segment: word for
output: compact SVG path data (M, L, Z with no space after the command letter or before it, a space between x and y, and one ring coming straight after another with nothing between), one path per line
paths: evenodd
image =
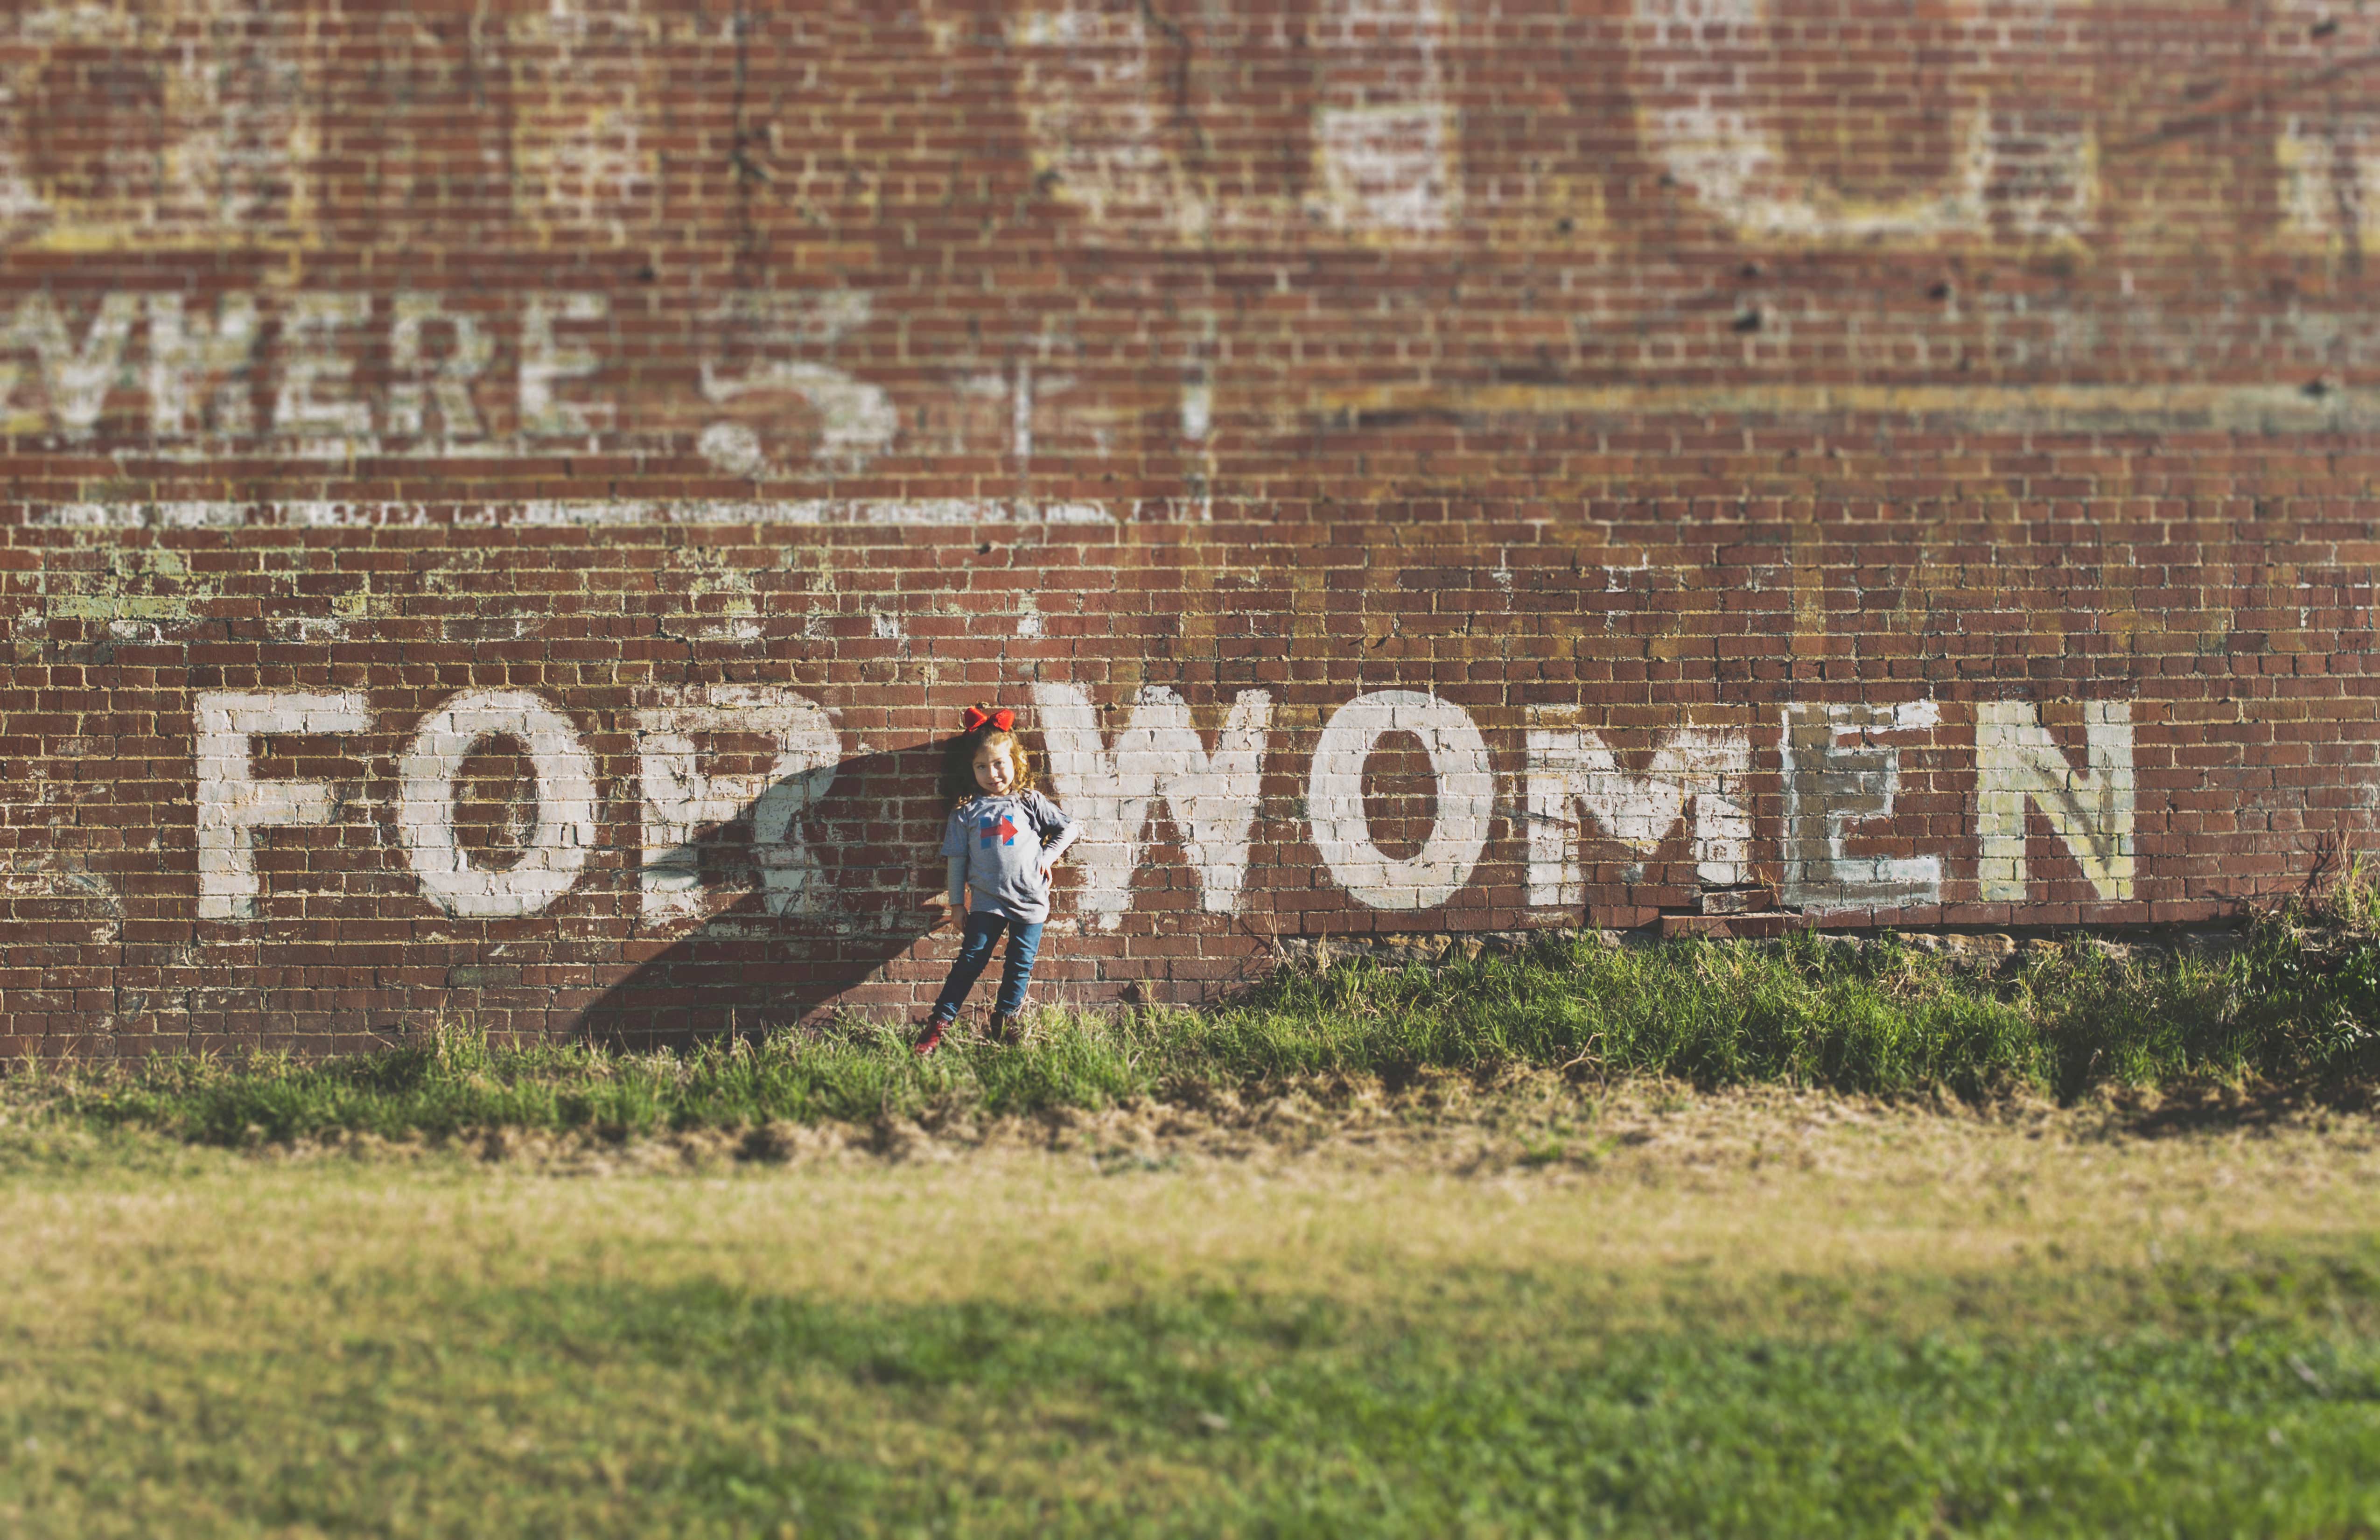
M570 717L532 691L486 690L460 693L424 716L401 758L394 813L398 843L429 903L456 918L513 919L540 914L571 890L598 843L601 800L595 759ZM703 830L749 817L753 866L768 913L792 916L824 912L823 868L803 835L803 815L821 803L844 755L826 709L782 687L718 685L691 690L633 716L640 831L639 910L650 925L700 918L717 899L702 888L696 837ZM1033 691L1056 795L1082 822L1080 908L1089 925L1111 929L1128 911L1159 803L1180 835L1206 911L1230 915L1240 907L1267 758L1273 701L1264 690L1238 693L1210 749L1177 692L1145 687L1112 737L1084 691L1046 682ZM1330 877L1358 903L1388 911L1445 904L1469 883L1488 843L1499 782L1484 734L1463 709L1423 691L1390 689L1361 695L1332 712L1314 746L1303 803L1309 836ZM1523 744L1527 903L1572 909L1586 903L1584 843L1598 838L1648 855L1684 829L1704 885L1728 887L1751 880L1750 736L1742 730L1682 728L1659 742L1643 771L1630 771L1572 707L1533 709ZM1785 901L1809 913L1938 903L1943 879L1940 857L1855 855L1847 843L1891 818L1900 772L1899 739L1939 725L1936 705L1791 705L1781 710ZM1980 888L1987 902L2026 898L2028 808L2046 821L2104 901L2131 899L2134 886L2132 736L2126 702L2087 708L2085 764L2071 764L2025 701L1979 705L1975 728ZM206 692L196 700L199 916L222 921L258 917L260 830L332 823L341 801L329 782L256 776L256 738L365 734L374 720L360 692ZM494 739L520 745L532 767L536 814L509 867L479 866L458 836L455 794L466 756ZM1392 734L1418 740L1429 764L1436 813L1429 836L1411 856L1391 857L1375 843L1363 795L1367 761ZM703 746L729 734L772 746L764 770L722 770Z

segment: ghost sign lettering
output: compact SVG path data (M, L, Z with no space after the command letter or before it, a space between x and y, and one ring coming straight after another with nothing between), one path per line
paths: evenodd
M1488 736L1462 707L1421 690L1357 695L1329 711L1304 772L1303 830L1332 882L1357 904L1395 912L1443 906L1472 881L1500 816L1525 824L1527 904L1568 910L1585 903L1582 842L1610 841L1646 854L1682 834L1706 884L1731 888L1773 865L1791 906L1816 913L1939 903L1945 879L1942 857L1862 855L1850 846L1892 819L1900 772L1895 739L1938 728L1942 713L1926 699L1889 708L1785 707L1775 740L1783 807L1781 847L1760 853L1751 836L1755 745L1749 731L1684 728L1663 737L1641 770L1628 770L1605 740L1563 709L1535 709L1518 745L1518 785L1502 783ZM455 695L415 725L395 784L377 789L424 903L454 917L519 918L544 913L574 887L598 843L604 795L584 733L567 712L532 690L480 690ZM1158 806L1180 831L1204 910L1227 915L1238 907L1263 802L1273 702L1267 691L1241 692L1210 750L1176 691L1144 689L1112 735L1076 687L1046 682L1036 688L1055 795L1086 824L1078 911L1088 927L1113 928L1130 906ZM799 817L831 788L844 749L826 709L788 689L721 685L636 715L639 912L651 924L701 914L691 845L697 829L748 814L770 911L813 912L829 901ZM1974 712L1973 835L1983 855L1975 880L1988 898L2022 903L2028 894L2028 816L2042 819L2104 902L2129 901L2134 887L2132 751L2127 703L2091 703L2081 760L2060 747L2027 702L1990 701ZM256 842L261 831L330 822L340 794L327 782L256 776L251 751L256 738L335 736L371 730L375 716L362 692L207 692L196 703L199 917L237 922L258 917ZM471 860L456 832L455 787L466 756L497 738L518 744L533 771L534 816L510 866L490 868ZM1366 763L1392 734L1421 743L1434 813L1419 849L1394 855L1376 842L1366 805ZM728 775L705 769L694 735L704 731L756 733L776 746L766 774ZM987 823L986 843L1014 831Z

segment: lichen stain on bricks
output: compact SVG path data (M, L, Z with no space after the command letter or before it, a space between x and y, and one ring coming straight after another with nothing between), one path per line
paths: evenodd
M47 573L41 609L20 611L16 629L18 636L50 633L55 622L91 623L115 640L159 637L185 631L199 621L208 601L222 593L222 578L194 572L188 555L168 546L109 546L87 549L79 561Z

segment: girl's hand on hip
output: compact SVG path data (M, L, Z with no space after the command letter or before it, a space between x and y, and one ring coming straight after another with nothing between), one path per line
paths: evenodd
M1045 885L1052 881L1056 862L1045 859L1038 863L1038 877Z

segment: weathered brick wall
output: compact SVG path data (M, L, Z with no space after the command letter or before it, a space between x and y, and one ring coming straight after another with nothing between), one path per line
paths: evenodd
M1960 4L1900 9L1742 0L1463 6L1416 0L771 7L600 0L381 8L192 0L13 8L0 21L0 612L13 653L0 700L0 1051L103 1053L261 1040L346 1049L448 1013L502 1030L667 1037L923 1003L949 954L915 905L935 880L934 744L968 700L1020 707L1065 805L1092 822L1039 976L1057 1000L1202 999L1258 965L1277 935L1572 925L2025 924L2196 919L2301 882L2324 851L2369 837L2380 762L2369 646L2380 539L2370 233L2380 227L2379 24L2320 6Z

